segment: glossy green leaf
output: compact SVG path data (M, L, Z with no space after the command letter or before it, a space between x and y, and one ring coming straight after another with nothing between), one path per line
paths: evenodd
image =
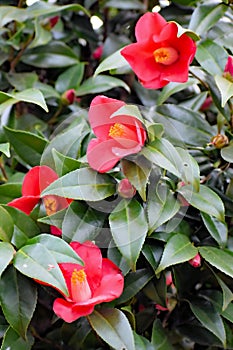
M11 261L13 258L15 251L13 247L10 243L4 242L0 242L0 277L5 269Z
M121 53L122 48L120 49L109 56L100 63L96 70L94 74L94 78L95 77L102 72L110 70L129 66L128 62L125 59L121 54L120 51Z
M119 267L125 277L130 270L130 266L127 260L123 257L121 253L116 246L113 240L113 238L110 242L109 247L108 245L107 257Z
M198 252L197 248L193 246L188 237L182 234L176 233L168 240L168 241L166 245L165 246L163 254L159 265L155 272L156 272L157 275L168 267L173 265L187 261L188 261L194 257Z
M233 143L232 141L229 145L221 149L221 155L223 159L230 163L233 163Z
M124 289L122 294L117 300L117 304L123 304L135 296L139 291L145 287L145 286L154 276L153 272L150 271L145 268L141 269L139 269L135 272L131 272L125 276L124 283Z
M217 311L216 313L216 311L212 304L206 302L200 299L198 300L193 300L189 303L192 311L196 317L202 324L202 325L215 335L222 343L225 348L226 345L226 335L224 325L221 317Z
M101 230L105 230L103 227L105 218L105 214L94 210L91 206L92 205L88 206L81 202L73 202L69 207L64 218L62 226L62 235L65 240L70 241L75 241L84 242L90 240L90 241L94 240Z
M59 177L69 172L77 169L80 168L81 164L80 162L73 158L65 156L59 152L55 149L52 149L52 152L55 165L55 170Z
M41 137L29 132L18 130L11 129L5 126L4 129L6 135L18 156L27 164L34 166L39 165L40 163L41 156L47 144L47 140Z
M66 198L70 198L79 200L98 201L105 198L110 196L115 193L115 181L111 177L106 174L100 174L89 168L82 168L73 171L67 174L55 181L50 185L43 191L42 196L52 194L58 195Z
M136 189L140 195L143 200L146 201L146 192L147 184L149 180L149 176L151 171L151 164L144 158L137 158L134 162L124 159L121 160L122 170L125 176Z
M60 230L62 227L62 222L63 222L66 211L66 208L55 213L48 216L47 216L37 219L37 221L43 223L54 226L58 227Z
M226 11L227 10L227 6L223 4L222 4L218 1L212 1L206 4L202 3L193 11L191 19L189 26L189 28L201 36L209 30L223 15Z
M182 181L187 184L191 184L197 192L198 190L199 192L200 184L200 171L199 166L196 160L191 156L187 150L179 147L176 147L176 151L177 150L182 161L181 178Z
M222 106L223 108L227 102L233 95L233 82L232 82L225 78L221 75L216 75L215 78L216 83L219 89L221 94Z
M148 227L146 218L144 210L142 206L134 199L130 200L122 200L116 207L112 212L109 217L109 221L110 227L114 241L124 258L128 261L130 265L132 270L135 271L136 266L136 262L138 258L147 233Z
M7 156L9 159L10 155L10 146L9 142L5 142L7 143L0 143L0 152L1 152Z
M29 245L22 247L15 255L13 263L16 269L20 271L23 274L29 277L45 283L50 285L64 293L66 295L68 295L66 284L62 273L52 253L44 246L40 243L36 243L38 244Z
M0 114L2 114L8 107L13 105L21 101L29 103L32 103L37 105L44 109L48 113L48 109L43 95L38 89L32 88L20 92L10 93L0 92Z
M184 186L179 189L178 192L193 206L198 209L202 212L206 213L215 217L220 221L223 222L225 221L225 216L224 212L225 212L223 203L220 197L212 190L206 186L204 185L200 185L200 189L198 193L194 191L192 185L187 185L189 186Z
M225 309L223 309L224 302L223 299L223 295L220 291L216 290L209 290L204 294L203 292L202 295L203 297L212 303L217 311L218 312L226 319L230 321L232 324L233 320L233 303L228 304L227 308Z
M161 139L164 133L164 128L162 124L158 123L148 123L147 121L145 122L148 136L149 141L151 142L155 140L156 138Z
M10 242L12 237L14 228L14 224L12 218L8 212L1 206L0 207L0 215L1 219L0 224L0 240L1 240L5 242Z
M152 335L151 344L152 342L153 348L155 350L173 350L173 347L170 341L169 340L167 335L159 319L156 319L153 324Z
M154 348L152 344L148 341L148 339L134 332L133 332L135 344L135 350L154 350Z
M59 76L55 84L55 86L56 90L60 93L62 93L70 89L77 89L79 86L83 78L85 65L83 65L85 64L81 62L67 69L62 73Z
M149 233L151 233L163 224L169 220L176 215L180 208L180 204L173 194L166 185L160 183L152 190L153 186L149 185L149 189L147 205L147 214L149 225Z
M47 68L59 68L71 66L79 63L79 59L73 50L69 46L64 43L60 41L52 41L44 46L42 51L40 46L33 49L29 50L22 56L21 60L25 63L37 67L46 69Z
M138 107L134 105L130 104L126 104L128 105L124 105L118 109L112 114L111 114L110 118L113 118L122 115L126 115L134 117L136 119L137 119L143 123L144 123L141 113Z
M140 2L141 1L135 0L118 0L117 2L113 0L108 0L105 5L105 7L115 8L125 10L140 10L144 11L146 10L145 5Z
M222 279L215 273L214 274L214 275L218 282L222 290L222 299L223 299L221 311L223 311L224 312L232 301L233 299L233 294L232 292Z
M28 350L32 349L33 343L34 343L34 339L30 333L27 334L27 339L24 339L18 335L18 333L14 331L11 327L9 327L6 332L4 336L1 348L1 350Z
M16 198L21 196L22 192L21 194L22 183L14 183L8 182L6 183L1 185L0 188L0 202L1 204L5 204Z
M157 105L161 105L162 104L172 95L189 87L195 84L197 84L198 81L195 79L189 79L189 81L185 83L178 83L172 82L165 86L162 90L157 101Z
M34 245L38 243L42 244L43 246L49 250L49 251L54 257L57 263L71 263L83 265L82 259L78 256L76 252L70 247L70 245L63 240L58 237L54 236L50 234L41 234L27 241L27 245Z
M38 46L42 46L45 45L51 41L53 37L52 36L51 32L50 32L44 28L43 27L40 23L36 17L35 22L35 36L34 38L28 47L30 49L34 48Z
M24 276L17 272L13 267L6 270L2 276L0 282L0 300L2 309L5 317L11 326L21 337L25 339L27 330L35 309L37 300L37 296L36 287L34 283Z
M203 221L207 229L211 235L217 242L220 246L220 247L224 247L226 245L227 241L228 231L226 223L222 222L211 216L206 213L202 212L201 215Z
M153 269L156 270L157 266L158 267L163 251L162 247L156 243L150 242L149 243L145 243L143 246L142 252L145 257L150 264Z
M115 350L125 350L123 349L131 350L135 350L135 348L132 330L128 321L124 313L117 309L113 309L109 308L110 309L105 309L95 310L92 314L87 317L92 327L97 334L107 343Z
M128 92L130 92L130 88L129 87L124 81L117 78L105 75L99 75L97 76L88 78L88 79L84 81L82 85L79 86L81 87L76 88L76 95L79 96L83 96L89 94L94 94L107 91L114 88L118 87L122 87L123 88Z
M210 246L205 246L207 247L199 247L199 252L203 258L213 266L224 273L233 278L233 255L231 251L225 249L225 250Z

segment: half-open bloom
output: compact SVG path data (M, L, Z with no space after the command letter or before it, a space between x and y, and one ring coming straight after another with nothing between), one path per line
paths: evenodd
M29 215L35 206L42 200L46 211L47 215L51 215L60 210L64 209L70 204L71 200L54 195L41 196L41 194L45 188L49 186L53 182L58 179L58 176L54 170L47 166L36 166L31 168L24 178L22 186L22 197L15 199L8 203L8 206L14 207L20 210ZM51 226L51 233L57 235L61 235L61 230L54 226Z
M154 89L161 88L171 82L186 82L188 79L188 73L189 65L193 60L196 50L195 42L185 33L178 37L178 28L176 23L172 22L167 22L159 13L150 13L148 12L141 17L138 21L135 28L135 34L137 42L129 45L122 49L121 53L128 62L144 87Z
M144 145L146 138L146 132L141 123L136 117L129 115L121 114L117 114L117 110L126 105L123 101L121 101L103 96L97 96L92 100L89 111L89 121L93 131L97 138L92 139L89 143L87 150L87 159L90 167L102 173L103 173L113 168L120 159L131 154L138 153Z
M100 249L92 242L89 241L82 244L78 242L71 242L70 245L83 261L85 266L73 263L60 263L59 265L65 280L69 294L69 295L62 298L57 298L54 302L53 309L57 316L68 322L72 322L83 316L89 315L93 312L95 305L104 302L109 302L119 297L123 291L124 281L123 275L117 266L113 262L106 258L103 258Z

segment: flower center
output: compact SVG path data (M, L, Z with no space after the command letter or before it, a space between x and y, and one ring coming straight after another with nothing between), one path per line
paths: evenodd
M71 280L71 289L72 299L77 302L81 302L90 299L92 294L88 283L86 278L86 274L84 270L82 269L80 270L74 269L72 273Z
M125 134L125 129L123 125L119 123L115 123L114 125L110 127L109 132L109 136L113 138L119 137L123 137Z
M164 65L169 65L173 64L177 60L179 56L178 51L171 47L163 47L155 50L153 53L154 58L156 62Z
M56 213L58 206L57 200L56 200L54 196L47 196L43 198L43 201L47 215L49 216L55 213Z

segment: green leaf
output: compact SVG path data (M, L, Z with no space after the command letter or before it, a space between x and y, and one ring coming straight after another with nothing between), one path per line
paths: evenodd
M221 311L223 311L224 312L233 299L233 294L226 284L223 281L215 272L214 275L218 282L222 290L222 294L223 298L221 299L223 299Z
M6 268L13 258L15 251L13 247L10 243L4 242L0 242L0 278L3 272Z
M35 285L27 278L21 274L19 274L13 267L5 271L1 278L0 283L0 300L2 309L5 317L11 326L21 337L25 339L27 330L35 309L37 300L37 293Z
M152 344L147 340L148 339L144 337L135 333L135 332L132 333L134 334L135 348L137 350L154 350L154 348Z
M224 160L230 163L233 163L233 143L232 141L229 145L221 149L221 155Z
M34 38L28 47L30 49L34 48L38 46L42 46L45 45L52 40L53 37L51 32L45 29L40 23L37 17L35 20L35 36Z
M32 103L37 105L44 109L48 113L48 109L43 95L39 90L34 88L30 88L20 92L10 93L8 93L0 92L0 114L2 114L8 107L13 105L19 102L24 101L22 102Z
M126 116L131 116L137 119L143 123L144 123L144 121L142 117L141 113L138 107L134 105L126 104L128 105L124 105L118 109L112 114L111 114L110 118L112 118L122 115L120 116L128 115Z
M156 319L153 324L152 335L151 344L152 342L153 348L155 350L173 350L173 347L169 340L163 327L160 320L158 319Z
M108 308L110 309L105 309L95 310L91 315L87 316L90 323L95 332L107 343L114 349L119 350L125 350L123 349L131 350L135 350L135 348L132 330L128 321L124 313L117 309L112 309Z
M109 217L109 221L110 227L114 241L116 245L125 259L127 260L130 265L132 270L135 271L136 267L136 262L138 258L147 233L148 227L144 210L142 206L134 199L130 200L122 200L115 208L112 212Z
M8 212L1 206L0 207L0 215L1 219L0 224L0 240L4 241L5 242L10 242L13 234L14 228L14 224L12 218Z
M184 34L185 34L191 38L195 41L201 40L200 39L200 38L198 34L191 30L183 27L178 23L174 21L170 21L174 23L175 23L178 28L178 31L177 36L179 37Z
M216 336L222 343L225 348L226 344L226 335L224 325L221 317L212 304L209 303L200 299L198 300L192 300L192 302L189 302L192 311L196 317L201 323L201 324Z
M140 2L141 1L135 0L118 0L117 2L114 0L108 0L106 4L105 3L105 7L114 8L125 10L139 10L146 11L146 9L145 5Z
M233 82L225 78L221 75L216 75L215 77L215 81L220 91L221 95L221 102L222 100L221 106L224 107L226 103L233 95Z
M163 254L159 265L155 272L157 275L168 267L173 265L187 261L188 261L194 257L198 252L197 248L193 246L188 237L182 234L176 233L168 240L168 241L166 245L165 246Z
M117 300L117 304L123 304L135 296L139 291L145 287L145 286L154 276L153 272L145 268L138 270L134 272L131 272L125 276L124 283L124 289L122 294Z
M137 158L134 162L124 159L121 160L122 170L124 174L128 179L130 182L136 189L140 195L144 202L145 200L146 202L146 190L147 184L149 180L149 176L151 171L151 164L144 158Z
M65 156L59 152L55 149L52 149L52 153L55 165L55 170L59 177L69 172L77 169L80 168L81 163L75 159L70 157Z
M45 46L43 46L43 51L40 46L25 52L21 59L23 62L31 66L47 69L48 68L60 68L75 65L79 63L79 59L73 50L69 46L64 43L60 41L52 41Z
M67 69L61 74L59 76L55 84L55 89L60 93L62 93L70 89L77 89L79 86L83 78L84 72L84 67L85 67L84 63L79 62L79 63Z
M6 332L4 336L1 348L1 350L29 350L32 348L34 341L34 339L30 333L27 334L27 339L24 339L18 335L18 333L14 331L11 327L9 327Z
M207 229L211 235L216 241L220 246L220 247L224 247L226 245L227 241L228 231L226 223L220 221L208 214L203 212L201 215L203 221Z
M176 147L176 151L177 150L182 161L182 166L181 170L182 170L181 176L181 180L187 184L191 184L197 192L198 190L199 192L200 184L200 171L199 166L196 160L190 155L188 151L182 148L178 147Z
M224 48L216 43L209 39L206 39L206 40L199 44L195 57L200 65L210 74L213 75L220 75L223 73L225 64L227 60L228 54Z
M2 152L4 154L9 158L10 156L10 143L8 142L4 143L0 143L0 152Z
M98 201L105 198L110 196L115 193L115 182L109 175L105 174L100 174L89 168L82 168L73 171L67 174L55 181L50 185L43 191L42 196L51 194L61 196L66 198L70 198L79 200Z
M180 207L179 201L177 201L173 194L165 184L158 183L157 187L152 190L153 186L149 186L147 206L147 214L149 225L149 234L151 233L163 224L175 216L178 211L179 211Z
M59 210L59 211L54 213L54 214L37 219L38 222L41 222L46 224L55 226L61 229L62 227L62 223L64 219L65 214L67 209L62 209L64 210Z
M125 59L121 54L120 51L121 53L122 48L112 54L102 61L95 71L94 76L95 77L102 72L110 70L129 66L128 62Z
M39 243L35 244L22 247L15 255L13 263L16 269L20 271L23 274L29 277L50 285L59 290L66 295L68 295L67 287L62 273L53 255L46 247Z
M189 186L184 186L179 189L178 191L187 201L189 203L193 206L198 209L202 212L206 213L215 217L220 221L223 222L225 221L225 216L224 212L225 212L223 203L219 196L212 190L206 186L204 185L200 185L200 189L198 193L194 191L192 185L187 185Z
M58 237L48 234L41 234L27 241L27 245L34 245L38 243L42 244L43 246L49 250L49 251L54 257L57 263L71 263L83 265L83 261L71 247L70 245L63 240Z
M91 206L92 205L88 206L84 203L80 202L73 202L69 207L64 218L62 226L62 235L65 240L70 241L78 241L82 243L88 240L93 241L98 234L102 230L104 230L103 225L104 225L105 215L100 212L94 210Z
M161 92L157 101L157 105L161 105L162 104L172 95L189 87L195 84L197 84L198 81L195 79L189 79L189 81L185 83L179 83L171 82L163 88Z
M226 5L222 4L218 1L213 1L215 2L207 3L209 4L200 3L198 7L193 11L190 23L188 28L195 32L201 36L205 33L223 16L227 9Z
M206 247L199 247L199 252L204 259L219 270L226 274L232 278L233 278L233 255L231 251L225 249L221 249L214 247L210 246Z
M41 137L29 132L18 130L11 129L5 126L4 125L4 130L6 135L18 156L27 164L31 166L35 166L40 164L41 156L47 144L47 140Z
M156 270L157 266L158 267L163 251L162 247L156 243L152 242L147 243L149 244L145 243L143 246L142 252L145 257L150 264L153 269Z
M114 88L118 87L122 87L123 88L128 92L130 93L130 89L129 87L124 81L117 78L105 75L98 75L100 76L91 77L85 80L82 85L79 86L81 87L76 88L76 95L79 96L83 96L89 94L94 94L107 91Z

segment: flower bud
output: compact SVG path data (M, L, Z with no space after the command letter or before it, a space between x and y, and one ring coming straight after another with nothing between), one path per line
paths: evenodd
M56 16L52 17L47 20L46 21L45 23L44 21L43 28L49 31L56 25L60 17L59 16Z
M92 55L94 59L99 60L101 57L103 53L103 45L101 45L95 49Z
M73 104L73 103L75 99L75 91L74 89L70 89L66 91L62 94L61 99L61 101L62 105L67 106L71 104Z
M126 198L131 198L136 194L136 190L134 186L130 183L128 179L125 178L120 181L118 185L118 192L121 197Z
M189 264L196 268L199 267L200 267L201 263L201 255L200 257L199 252L195 257L189 260Z
M225 67L223 75L226 79L233 83L233 56L228 56L228 59L226 64Z
M179 200L182 207L188 207L190 205L188 201L179 193L178 192L177 199ZM187 185L184 181L180 181L177 185L177 189L181 189L180 188Z
M211 105L213 101L211 96L208 96L205 100L201 107L200 108L201 111L205 111L208 110Z
M217 134L217 135L213 137L212 136L211 143L215 148L220 149L227 145L228 145L229 141L227 136L222 134Z

